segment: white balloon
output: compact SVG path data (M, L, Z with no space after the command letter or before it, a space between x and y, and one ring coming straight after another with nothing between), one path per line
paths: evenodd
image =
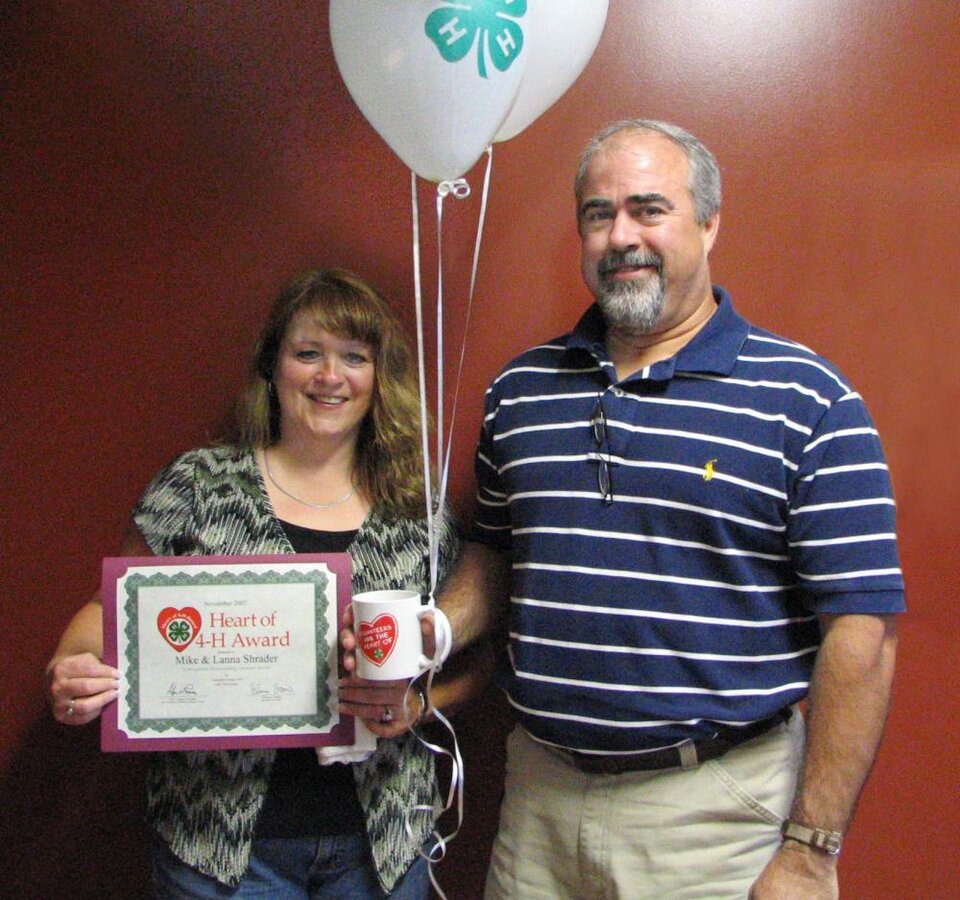
M330 0L330 32L335 58L347 88L365 117L406 165L423 178L437 182L459 178L472 167L492 141L510 109L519 88L528 59L527 38L531 19L526 0L399 0Z
M608 0L528 0L534 18L530 45L530 55L519 91L507 118L495 136L495 141L505 141L519 134L560 98L576 80L592 56L602 33L608 10Z

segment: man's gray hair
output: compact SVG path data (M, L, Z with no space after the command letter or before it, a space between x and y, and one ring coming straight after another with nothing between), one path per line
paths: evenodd
M596 152L612 137L621 132L655 132L663 135L683 149L687 156L689 168L688 187L693 197L697 223L703 225L720 209L722 193L720 171L715 157L697 137L679 127L662 121L636 118L617 121L607 126L594 136L581 153L575 179L575 193L579 203L588 165Z

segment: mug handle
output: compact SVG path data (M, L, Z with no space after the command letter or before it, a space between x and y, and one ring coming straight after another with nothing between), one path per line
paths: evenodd
M423 653L421 653L418 660L419 674L423 674L435 665L435 658L428 657ZM417 613L418 622L427 613L433 613L435 610L435 604L432 597L427 603L420 608ZM435 646L435 655L439 648Z

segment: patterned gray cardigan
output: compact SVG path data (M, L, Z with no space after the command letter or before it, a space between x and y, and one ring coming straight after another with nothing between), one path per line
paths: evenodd
M132 512L134 520L150 548L159 555L269 554L294 552L270 504L254 455L244 448L222 447L190 451L177 459L152 481ZM247 865L253 836L275 757L274 750L238 750L211 752L153 753L147 780L147 820L178 857L196 869L228 885L237 885ZM365 815L367 832L381 886L388 893L407 869L434 827L436 813L412 812L416 805L438 810L439 804L432 754L409 732L404 738L378 741L377 751L364 762L353 765L358 798ZM371 511L351 545L353 591L408 588L424 591L429 587L426 522L410 520L389 521ZM444 516L440 542L440 572L442 578L459 549L459 539L449 518ZM410 814L413 838L407 837L404 821Z

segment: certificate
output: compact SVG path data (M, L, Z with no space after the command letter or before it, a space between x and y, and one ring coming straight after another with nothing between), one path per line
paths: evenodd
M352 744L354 737L353 719L337 714L338 624L350 597L350 557L347 553L262 556L232 556L104 558L101 590L104 627L104 662L121 670L120 695L102 713L101 747L106 751L238 749Z

